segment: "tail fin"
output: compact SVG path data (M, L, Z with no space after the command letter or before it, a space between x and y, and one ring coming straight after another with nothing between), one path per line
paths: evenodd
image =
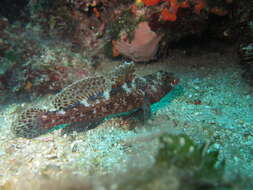
M41 127L37 121L37 118L41 115L48 111L44 110L35 108L30 108L32 109L27 109L17 116L17 118L12 124L11 130L16 136L21 137L32 138L40 135L46 132L46 131L42 126Z

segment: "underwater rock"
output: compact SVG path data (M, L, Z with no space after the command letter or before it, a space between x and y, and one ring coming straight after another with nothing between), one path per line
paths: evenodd
M227 8L228 2L224 0L219 1L197 0L185 0L181 1L173 0L168 0L164 1L158 0L153 1L147 0L133 2L128 0L124 1L117 1L97 0L93 1L65 0L59 0L52 2L40 0L34 2L29 8L33 10L32 19L34 23L39 23L47 35L70 41L72 44L72 50L76 52L89 52L89 57L98 56L104 48L110 58L113 51L113 58L120 54L134 61L138 62L154 60L159 47L162 51L167 48L171 42L179 40L190 35L199 35L203 33L208 25L208 15L213 14L223 17L230 14L230 10ZM163 37L163 44L159 43ZM141 32L146 35L137 35Z
M20 1L12 0L1 0L0 5L0 16L3 16L9 19L9 20L12 24L13 22L20 19L20 17L24 16L24 12L26 11L26 7L29 1L25 0L18 0Z
M128 15L126 11L120 15L121 19L116 20L111 28L113 32L112 37L112 55L115 57L121 54L126 57L137 62L146 62L154 59L157 54L159 56L170 47L171 44L178 41L191 36L199 37L209 32L213 34L222 36L225 38L225 32L223 33L227 28L228 21L224 18L229 16L232 11L230 4L224 1L218 2L214 2L202 0L188 0L182 1L172 0L162 1L159 0L155 1L137 1L133 4L132 4ZM211 17L215 17L216 22L215 21L211 22ZM138 35L138 31L142 35ZM220 22L224 20L227 22ZM212 24L214 23L219 23L221 24Z
M76 0L60 0L54 1L42 0L37 1L32 1L30 8L30 12L32 12L32 24L39 24L42 28L44 34L51 37L55 38L59 38L72 44L72 51L81 53L85 51L85 52L89 52L90 57L97 54L101 50L108 41L108 36L106 31L107 27L117 16L119 11L126 9L129 3L128 1L124 1L112 0L113 1L103 0L82 1Z
M240 26L236 29L238 30L239 29L238 33L239 41L238 53L241 65L245 68L244 77L249 81L250 85L253 85L253 7L253 3L248 1L239 1L237 5L237 9L236 14L237 17L236 24Z
M6 89L7 89L10 94L19 95L25 95L29 94L30 98L33 95L44 95L50 93L56 93L69 84L86 76L89 74L89 60L87 60L87 56L71 52L70 45L63 43L56 43L48 39L43 39L40 32L37 27L29 26L24 27L20 23L9 25L6 19L0 19L0 25L2 28L0 31L0 76L1 86ZM55 43L51 49L47 45Z
M246 69L247 70L244 75L250 82L251 85L253 85L253 24L249 22L244 27L244 29L242 29L242 32L244 36L243 38L246 39L245 41L241 40L241 42L239 46L238 52L240 60L240 62Z

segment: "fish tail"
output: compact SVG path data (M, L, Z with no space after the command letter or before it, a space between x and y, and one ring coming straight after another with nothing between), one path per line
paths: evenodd
M47 131L40 123L38 119L41 115L47 113L47 110L44 110L35 108L31 108L24 111L18 115L16 120L12 123L11 129L14 134L19 137L32 138L40 135L46 132Z

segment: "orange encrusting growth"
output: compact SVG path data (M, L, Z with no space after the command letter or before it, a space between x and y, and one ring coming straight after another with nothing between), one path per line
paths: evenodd
M112 56L115 57L119 56L120 54L120 53L115 47L116 42L117 44L116 40L112 40Z
M216 15L220 16L224 16L228 14L228 11L222 8L216 7L212 7L214 8L211 8L210 12Z
M101 14L100 13L96 7L95 7L92 9L94 13L97 18L100 18Z
M132 4L134 5L131 5L131 12L133 15L137 15L137 9L138 9L136 4Z
M153 6L163 2L165 5L161 12L161 19L165 21L176 21L177 17L177 13L179 8L190 8L190 4L193 3L194 5L194 12L199 15L202 9L205 8L206 5L205 0L186 0L182 2L178 2L178 0L141 0L145 6Z
M165 21L176 21L177 17L175 13L174 12L170 12L168 9L169 8L164 8L161 13L161 19Z
M180 7L183 8L189 8L190 6L188 0L185 1L180 3Z
M142 0L145 5L148 6L153 6L161 2L161 0Z
M169 8L164 8L161 13L161 19L165 21L176 21L177 17L177 12L179 8L189 8L190 6L189 7L189 2L187 1L183 1L185 2L178 3L177 0L167 0L168 3L169 1Z
M194 12L199 15L201 10L206 6L204 0L194 0L195 4L196 3L194 7Z

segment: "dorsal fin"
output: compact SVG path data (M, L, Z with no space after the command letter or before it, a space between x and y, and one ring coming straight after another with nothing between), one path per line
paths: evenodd
M120 87L121 86L125 83L131 82L134 79L135 75L135 67L133 62L124 62L115 68L109 75L110 75L109 78L111 78L112 84L112 88Z
M134 71L135 71L133 62L125 62L117 67L111 72L110 71L109 76L98 76L87 78L82 79L77 81L63 89L60 93L56 94L52 102L54 106L57 110L68 108L77 103L81 103L85 105L90 105L95 104L98 99L108 98L108 94L112 88L116 88L121 86L125 83L133 81L134 75Z
M86 102L91 101L95 101L96 99L103 98L103 92L111 86L104 76L94 76L96 77L85 78L77 81L63 89L60 93L56 94L52 102L54 106L57 110L63 109L80 102L84 101Z

